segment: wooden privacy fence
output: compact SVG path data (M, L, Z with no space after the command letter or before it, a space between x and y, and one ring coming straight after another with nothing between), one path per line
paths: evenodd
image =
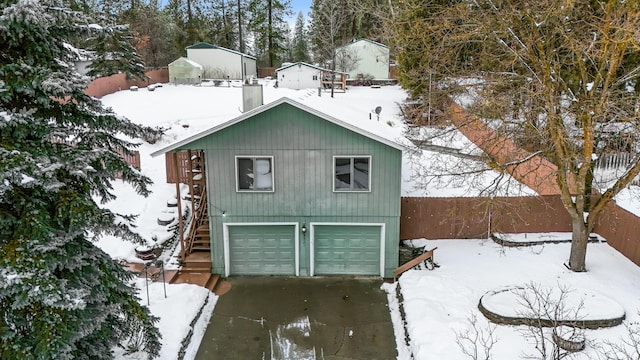
M640 218L616 205L612 202L607 205L595 227L594 231L604 237L610 245L623 254L637 265L640 265L640 238L638 230L640 227Z
M125 154L122 152L118 152L121 157L126 161L128 165L132 166L139 170L141 169L140 152L136 150L137 151L134 151L130 154Z
M486 238L489 232L516 233L555 232L572 232L570 217L563 206L558 195L547 195L534 197L458 198L401 198L400 239L415 239L419 238L438 239L453 239ZM640 243L637 229L640 229L640 218L611 202L601 216L593 231L603 236L609 244L639 266L640 264Z
M258 77L260 78L264 78L268 76L275 77L275 72L276 68L272 67L258 67Z
M400 239L429 238L434 239L443 238L482 238L487 236L488 231L509 233L526 232L571 231L571 224L570 219L558 196L552 195L535 197L505 197L483 198L401 198L401 208Z
M128 89L132 86L145 87L151 84L160 83L167 83L169 79L167 68L162 68L145 72L146 78L145 80L135 79L137 80L127 80L125 74L117 74L106 77L97 78L91 82L85 90L85 93L94 97L100 98L106 95L111 94L124 89Z

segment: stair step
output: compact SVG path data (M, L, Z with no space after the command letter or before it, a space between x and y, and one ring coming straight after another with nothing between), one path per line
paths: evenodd
M212 292L214 292L214 290L217 284L220 280L220 275L216 274L211 274L204 287L208 289Z
M216 295L221 296L225 294L230 290L232 286L230 282L225 280L225 279L220 278L217 282L213 290L213 291Z
M192 242L191 244L191 248L196 247L205 247L209 248L211 247L210 243L207 238L206 240L196 241Z
M179 271L177 270L168 270L166 271L165 272L165 282L172 285L179 275Z

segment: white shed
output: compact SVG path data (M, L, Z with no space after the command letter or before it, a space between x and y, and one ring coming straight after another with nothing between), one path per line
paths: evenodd
M388 46L382 44L368 39L360 39L338 48L336 51L336 67L342 71L348 73L348 79L355 79L361 76L366 78L381 79L389 79L389 50Z
M275 70L279 87L294 89L296 90L310 88L317 88L321 86L322 74L323 71L330 71L325 69L302 62L298 62L294 63L289 63Z
M201 42L187 47L186 46L187 58L203 66L203 74L204 78L213 79L223 79L242 80L247 79L252 76L257 78L257 66L255 57L232 50L217 46L205 42Z
M202 80L203 70L203 66L195 62L183 57L181 57L168 64L169 82L175 84L199 84Z

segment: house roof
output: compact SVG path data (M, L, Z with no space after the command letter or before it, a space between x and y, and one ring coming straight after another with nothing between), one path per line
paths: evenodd
M311 68L322 71L330 71L330 69L327 69L323 68L313 65L303 62L294 62L296 63L291 63L280 67L275 70L276 72L279 71L287 69L297 65L305 66Z
M203 69L203 66L192 60L188 59L184 57L180 57L169 64L170 65L175 63L179 61L183 61L186 62L194 67L201 69Z
M227 128L268 110L285 103L349 130L399 150L406 150L404 146L381 136L369 132L357 126L343 121L300 103L288 98L284 97L275 101L253 109L237 117L170 145L153 152L150 156L155 157L177 149L185 145Z
M186 47L185 49L217 49L229 52L238 55L256 60L256 57L246 54L233 50L203 42L200 42Z
M319 70L325 72L329 72L333 71L331 69L323 68L303 62L295 62L297 63L292 63L281 67L275 70L276 72L290 68L296 65L306 66L307 67ZM336 70L335 73L342 74L348 74L347 72L343 72Z
M339 47L340 48L349 46L352 44L363 41L368 42L381 47L388 48L388 46L378 42L372 41L374 40L364 39L353 40L352 42Z

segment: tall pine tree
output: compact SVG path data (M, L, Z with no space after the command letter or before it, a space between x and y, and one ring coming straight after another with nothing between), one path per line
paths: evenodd
M138 343L152 358L159 353L159 331L154 326L155 319L138 301L134 290L127 284L133 277L90 241L97 236L110 234L134 241L142 240L131 229L133 217L114 213L98 206L92 196L106 200L113 199L111 184L117 171L143 195L148 195L150 180L126 164L117 152L127 153L136 145L115 136L120 133L132 139L158 137L161 131L136 125L103 108L99 101L84 94L86 79L74 72L71 62L74 50L71 39L88 30L82 14L71 10L61 0L0 0L0 42L3 46L0 56L0 359L111 359L113 346L126 346L129 339L143 339Z
M307 31L305 25L305 19L303 13L299 11L296 21L294 29L293 40L293 61L310 62L310 58L308 44L308 40Z
M251 19L249 25L250 30L255 34L255 51L258 56L259 65L270 67L279 67L286 49L286 41L289 30L289 26L284 19L291 13L291 5L289 0L250 0L248 4L248 9L251 14Z

